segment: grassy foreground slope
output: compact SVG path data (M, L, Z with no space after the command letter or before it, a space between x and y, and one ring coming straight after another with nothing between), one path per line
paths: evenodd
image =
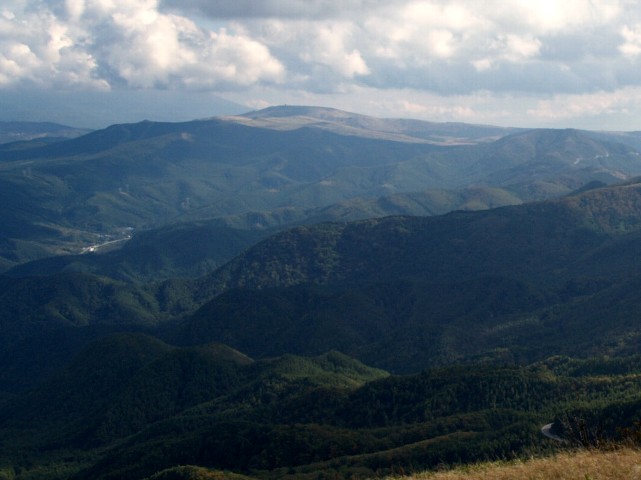
M559 480L579 480L592 479L607 480L636 479L641 477L641 451L633 446L609 451L589 450L581 450L559 453L550 457L534 458L525 461L520 460L480 463L444 471L426 472L409 475L397 475L385 477L385 480L467 480L472 479L495 480L511 480L515 479L528 480L554 479ZM194 466L180 466L161 471L144 480L250 480L256 478Z
M538 458L525 461L496 462L476 464L445 471L420 473L407 476L396 476L386 477L386 480L455 480L472 479L495 480L511 480L515 479L528 480L553 479L560 480L581 480L592 479L607 480L636 479L641 478L641 452L638 448L628 447L609 451L589 450L581 450L570 452L566 452L549 457Z
M637 448L620 448L612 451L582 450L561 453L553 456L526 460L522 460L481 463L444 471L418 473L407 476L403 475L387 476L384 480L467 480L472 479L495 480L511 480L515 479L528 480L554 479L559 480L582 480L589 479L612 480L641 478L641 451ZM166 470L153 475L145 480L249 480L249 477L192 466L183 466Z

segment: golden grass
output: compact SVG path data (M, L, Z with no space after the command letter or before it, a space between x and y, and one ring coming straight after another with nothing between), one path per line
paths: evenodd
M523 461L485 463L458 468L448 471L430 472L404 477L389 477L388 480L457 480L468 479L491 480L608 480L641 480L641 450L637 448L621 448L610 451L582 450L558 454L554 456Z

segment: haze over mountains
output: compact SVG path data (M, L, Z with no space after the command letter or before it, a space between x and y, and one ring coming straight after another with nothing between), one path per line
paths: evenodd
M98 91L87 89L40 90L28 88L3 88L0 92L0 122L48 122L92 129L101 129L113 124L135 122L145 119L160 121L182 121L219 115L238 114L248 110L244 106L211 94L203 94L165 90L133 90L111 89L107 91Z
M378 119L326 108L283 106L241 115L177 123L144 122L116 125L68 139L42 138L0 145L0 263L0 439L2 472L17 478L185 478L224 469L255 478L364 478L408 468L424 468L553 448L538 430L553 420L560 434L570 413L601 421L612 438L641 416L638 382L641 302L638 293L641 277L641 137L638 133L508 129L489 126Z

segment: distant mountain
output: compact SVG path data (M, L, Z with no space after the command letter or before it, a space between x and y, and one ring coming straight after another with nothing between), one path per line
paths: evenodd
M119 90L115 89L108 92L72 89L59 91L30 89L3 89L0 93L0 121L52 122L86 128L99 129L115 124L136 122L145 119L156 121L182 121L219 115L239 114L248 111L247 107L208 93L171 91Z
M300 187L317 182L346 162L355 165L380 164L397 161L426 147L409 144L350 138L305 129L289 132L262 130L212 120L187 124L154 124L149 122L131 126L118 126L73 140L27 151L0 153L2 194L5 242L12 248L3 255L7 262L33 259L25 252L47 249L51 253L68 253L90 243L97 233L109 234L122 227L146 228L173 222L276 208L294 203L307 207L326 204L362 191L349 186L338 191L331 188L318 198L314 192L302 192ZM336 149L334 154L326 155L327 144ZM25 242L25 247L10 246L19 240Z
M453 209L476 209L560 196L594 181L612 183L641 174L641 157L632 147L616 142L618 135L597 139L587 132L552 130L522 131L495 127L379 119L318 107L277 107L245 115L179 123L146 122L116 125L68 141L20 147L0 146L0 200L5 207L0 215L4 227L0 239L0 270L47 256L77 253L108 238L121 238L125 229L147 230L171 224L218 218L232 226L246 228L280 227L322 220L363 218L372 215L441 213Z
M324 129L347 135L361 136L402 141L425 142L444 145L471 144L494 141L509 134L515 133L523 129L459 123L440 123L406 119L383 119L330 108L303 106L276 106L234 117L228 117L229 121L234 121L262 128L283 129L300 128L304 126Z
M641 131L621 132L607 132L591 131L587 133L592 137L598 140L604 140L612 142L621 143L632 147L637 150L641 151Z
M71 127L54 123L42 122L0 122L0 144L19 142L24 142L36 139L48 143L77 137L89 133L90 130ZM24 145L14 145L13 148L31 148L29 144Z
M554 175L567 175L574 171L577 175L584 175L586 171L591 172L592 178L609 182L620 181L629 177L629 172L637 170L639 161L639 152L622 143L614 143L611 137L597 141L588 133L575 130L534 130L515 134L497 141L485 155L471 167L472 172L481 172L490 169L496 172L494 180L501 185L509 184L530 183L536 180L549 179Z

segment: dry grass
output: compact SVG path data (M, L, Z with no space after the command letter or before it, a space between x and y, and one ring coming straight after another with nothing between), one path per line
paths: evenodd
M637 448L622 448L610 451L583 450L559 454L555 456L524 461L488 463L458 468L450 471L433 472L414 475L407 477L391 477L387 480L455 480L470 479L493 480L546 480L550 479L563 480L641 480L641 450Z

